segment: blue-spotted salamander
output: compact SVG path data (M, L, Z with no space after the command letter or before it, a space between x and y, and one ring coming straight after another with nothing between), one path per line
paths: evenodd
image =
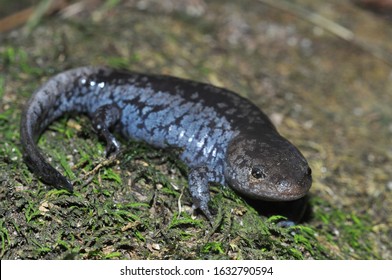
M57 188L62 188L73 191L73 184L52 166L48 162L37 147L36 142L47 126L55 120L65 114L78 113L87 114L92 121L94 129L107 143L106 155L117 155L121 145L111 132L116 132L127 138L139 140L161 148L176 147L181 149L180 159L189 166L188 182L194 208L198 208L211 220L212 216L207 205L210 199L209 184L216 183L229 186L242 195L253 199L273 201L289 201L298 199L306 195L312 183L311 170L306 160L296 147L280 135L267 116L257 107L246 99L228 90L211 85L163 75L150 75L130 72L103 67L83 67L66 71L54 76L33 94L22 114L20 135L26 163L33 173L44 182Z

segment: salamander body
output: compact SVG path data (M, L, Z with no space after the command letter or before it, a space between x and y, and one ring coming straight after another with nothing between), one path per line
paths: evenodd
M251 102L228 90L207 84L166 76L141 74L102 67L82 67L60 73L50 79L34 93L23 111L21 123L21 141L24 151L24 160L34 174L44 182L57 188L73 189L72 183L48 163L37 147L36 141L51 122L65 114L87 114L92 121L94 129L107 143L106 155L115 155L120 151L120 144L111 132L120 133L124 138L140 140L161 148L176 147L181 149L180 159L189 166L188 182L194 208L198 208L211 220L211 215L207 204L210 199L209 184L216 183L229 186L239 193L252 199L284 201L296 200L306 195L311 185L311 170L306 160L297 148L279 134L274 126L265 114Z

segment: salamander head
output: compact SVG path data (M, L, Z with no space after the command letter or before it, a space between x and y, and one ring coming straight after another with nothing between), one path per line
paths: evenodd
M307 162L298 149L276 132L264 134L261 137L240 135L234 138L230 143L226 155L225 178L227 183L235 190L250 198L263 200L278 201L289 201L298 199L306 195L312 183L311 170Z

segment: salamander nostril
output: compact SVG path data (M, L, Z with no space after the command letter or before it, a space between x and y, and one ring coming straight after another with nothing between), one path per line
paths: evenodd
M278 183L278 188L277 188L280 194L281 193L287 192L287 190L289 190L291 185L290 182L284 179L282 180Z

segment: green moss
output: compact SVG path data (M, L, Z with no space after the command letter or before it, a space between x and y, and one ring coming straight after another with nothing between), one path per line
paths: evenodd
M202 249L202 253L214 253L223 254L226 252L223 249L223 244L219 242L210 242L206 244L205 244Z
M322 221L322 224L324 235L329 244L324 244L324 246L339 248L338 255L349 255L353 258L358 259L375 259L380 258L373 248L375 247L369 236L372 232L372 226L369 218L364 215L359 217L352 212L350 213L344 212L339 209L330 208L334 210L331 211L315 212L315 219ZM323 203L318 200L315 200L315 203Z
M7 249L8 250L10 243L10 237L7 229L4 225L4 221L0 220L0 231L1 245L1 249L0 256L2 259L2 257Z

